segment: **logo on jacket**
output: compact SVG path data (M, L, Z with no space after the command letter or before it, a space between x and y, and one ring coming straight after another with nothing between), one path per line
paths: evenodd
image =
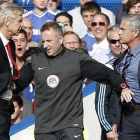
M51 88L55 88L59 83L59 78L55 75L50 75L47 79L47 85Z

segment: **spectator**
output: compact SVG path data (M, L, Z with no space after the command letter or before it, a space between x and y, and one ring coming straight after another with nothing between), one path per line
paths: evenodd
M15 53L16 51L16 62L19 69L21 69L21 67L22 67L24 63L23 58L23 56L27 49L27 45L28 41L27 40L27 34L26 33L22 28L18 35L11 36L13 37L11 39L15 42L16 48Z
M41 42L40 31L40 29L44 23L45 24L48 20L49 22L49 20L54 21L54 15L50 14L52 13L47 12L46 5L47 7L48 1L49 0L42 0L44 1L36 0L32 0L33 3L35 7L34 10L32 10L23 15L23 17L29 18L31 20L33 27L33 32L32 41L37 42L37 43Z
M91 57L92 56L95 54L100 52L100 51L109 49L109 42L108 44L106 33L107 35L107 31L110 27L111 26L110 23L108 16L102 13L98 13L100 14L96 14L93 18L93 20L91 24L91 29L93 33L94 34L97 41L98 42L93 45L93 49L90 53Z
M22 26L22 15L24 11L23 10L21 7L13 3L6 2L2 4L0 10L0 46L1 50L0 57L0 100L0 139L7 140L11 139L10 138L9 135L9 131L11 123L11 114L13 114L14 110L14 108L12 100L12 91L11 91L13 87L12 83L12 79L16 80L17 79L20 77L20 73L15 62L15 47L14 42L10 40L11 36L14 35L18 35L18 33ZM17 75L15 74L17 71ZM9 87L12 86L11 88Z
M117 57L120 53L127 49L126 46L124 49L124 46L119 42L120 40L118 33L120 29L119 26L120 25L116 25L112 26L112 27L108 29L107 34L107 38L109 45L110 49L104 50L100 52L95 54L94 56L93 54L93 59L94 59L101 63L105 64L110 60Z
M123 17L120 25L120 29L121 29L118 34L119 34L120 38L120 43L123 43L128 45L128 50L126 51L121 55L120 55L116 61L115 65L116 65L119 72L125 80L130 88L132 92L131 92L128 94L121 94L122 108L122 139L125 140L136 140L140 139L140 121L138 121L140 117L140 80L139 75L140 71L139 67L140 49L140 15L127 15ZM124 100L125 98L125 102Z
M72 25L73 23L73 19L71 15L66 12L60 12L62 13L58 13L55 17L54 21L60 25L64 33L68 31L73 31Z
M33 33L33 29L31 20L27 18L23 18L23 27L22 28L26 31L28 39L28 45L27 46L28 48L33 47L37 47L38 45L39 44L31 40Z
M128 0L128 2L126 4L125 9L128 14L139 14L140 16L140 0Z
M23 110L23 102L22 98L18 95L13 95L13 97L12 98L15 110L15 111L11 116L11 125L13 125L18 123L22 120L21 115L20 115Z
M17 85L17 92L24 89L31 81L34 76L36 81L35 109L35 115L36 119L35 126L35 139L38 140L52 139L56 140L58 139L69 140L77 138L80 140L83 140L83 116L82 91L81 89L84 76L85 77L93 79L91 80L96 80L100 82L105 81L111 81L117 87L120 92L121 90L120 85L125 83L116 72L93 60L87 55L67 49L62 45L63 41L63 32L61 28L58 24L51 22L47 22L42 26L41 31L41 37L45 52L44 52L31 56L31 59L29 59L21 70L21 76L19 80L15 81ZM122 90L126 92L131 92L127 88Z
M18 35L14 36L16 35L12 36L11 40L12 39L15 43L16 47L15 53L16 51L16 62L19 69L21 69L21 68L24 64L23 56L25 53L27 49L27 45L28 43L27 39L27 35L25 31L22 29L21 29ZM21 114L21 118L24 119L32 114L32 105L28 100L23 97L22 96L23 104L23 108L24 108ZM29 85L33 87L33 85L31 84Z
M78 48L81 48L81 40L77 34L71 31L67 31L69 32L64 33L64 38L63 42L64 46L68 49L74 50Z
M117 7L115 12L116 18L116 24L120 24L121 20L122 17L127 14L125 10L125 7L128 0L122 0L122 4Z
M78 7L68 12L69 14L73 16L73 31L78 34L80 38L87 33L87 29L86 25L85 25L81 15L80 12L81 6L87 2L92 2L95 0L79 0L80 4L80 7ZM101 12L105 14L109 17L111 25L114 25L115 23L115 17L111 11L106 9L102 7L101 8Z
M62 0L48 0L47 8L49 13L53 14L54 16L61 12L61 10L57 9L60 5L61 1Z
M62 12L58 14L55 16L55 22L59 24L61 27L63 31L63 33L71 31L73 31L72 25L73 23L73 17L69 14L66 12ZM82 43L82 48L86 48L87 49L86 43L82 40L80 41L82 41L81 45Z
M89 2L85 3L85 4L81 6L81 14L85 24L86 25L88 29L87 32L82 39L85 41L88 49L88 51L92 51L93 49L92 47L95 42L96 44L96 40L95 37L92 32L91 29L91 23L94 15L100 12L101 12L101 10L98 4L94 2Z

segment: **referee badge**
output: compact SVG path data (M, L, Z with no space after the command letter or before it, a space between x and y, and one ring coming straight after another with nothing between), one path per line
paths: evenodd
M55 75L50 75L47 79L47 84L50 88L54 88L58 86L57 85L59 84L59 78Z

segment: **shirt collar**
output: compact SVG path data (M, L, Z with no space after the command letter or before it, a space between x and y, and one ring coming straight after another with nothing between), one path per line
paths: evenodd
M6 46L9 41L0 31L0 37L2 41L4 46Z
M109 44L107 40L107 39L106 37L103 41L96 45L101 46L99 47L103 49L107 46L109 46Z

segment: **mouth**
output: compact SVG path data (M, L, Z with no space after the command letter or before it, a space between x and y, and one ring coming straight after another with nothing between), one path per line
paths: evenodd
M44 6L44 3L40 3L40 6Z
M17 48L17 50L20 54L22 52L22 48Z
M94 31L97 33L101 33L103 31L99 30Z

